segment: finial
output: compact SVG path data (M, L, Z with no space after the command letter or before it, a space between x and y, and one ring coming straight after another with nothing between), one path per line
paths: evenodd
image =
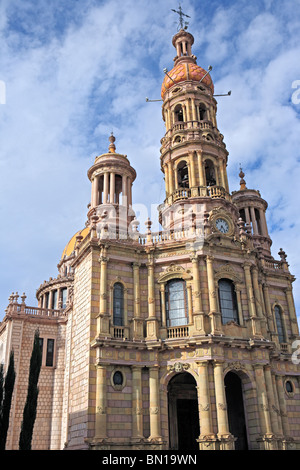
M183 13L182 9L180 3L179 6L179 11L172 9L171 10L179 15L179 19L178 32L179 30L180 29L187 29L189 23L188 22L183 20L183 16L190 18L190 16Z
M115 153L116 147L114 143L116 139L115 138L113 134L113 132L111 132L111 136L109 138L110 143L109 148L109 152L111 153Z
M244 179L245 174L244 173L240 165L240 170L239 177L241 178L240 181L240 190L248 189L246 187L246 183Z

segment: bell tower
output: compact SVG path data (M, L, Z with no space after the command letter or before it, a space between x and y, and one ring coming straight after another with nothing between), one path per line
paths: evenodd
M165 77L162 84L161 95L163 100L162 113L166 129L165 135L161 140L161 169L164 174L166 195L164 203L159 207L161 225L165 230L177 228L182 217L177 218L178 206L184 205L185 211L196 215L200 211L210 211L216 206L231 200L226 170L228 154L222 135L218 130L216 117L217 109L217 103L214 97L214 86L209 73L211 66L207 71L198 65L196 56L192 52L192 46L195 38L183 28L173 37L172 43L176 50L177 55L174 59L174 66L171 71L165 70Z
M127 238L128 230L135 214L132 209L132 185L136 177L136 170L131 166L127 156L116 152L115 138L112 133L109 139L110 142L108 152L96 157L93 165L88 171L88 176L92 184L91 193L91 202L87 216L90 225L97 224L97 230L99 238Z

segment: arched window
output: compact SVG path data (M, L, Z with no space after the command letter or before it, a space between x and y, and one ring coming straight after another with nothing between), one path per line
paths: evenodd
M216 184L216 179L214 165L212 161L210 160L206 160L205 163L205 172L206 182L206 186L215 186Z
M189 188L189 182L188 167L186 161L181 161L178 165L177 169L178 181L178 186L181 188Z
M201 104L200 103L199 110L199 117L201 121L207 119L207 113L205 105Z
M283 324L282 315L282 311L280 307L281 306L276 305L274 309L276 324L279 342L280 343L284 343L285 341L285 336Z
M176 105L176 106L174 110L175 116L175 122L182 122L184 121L183 116L183 110L181 105L180 104Z
M257 227L258 233L260 235L262 235L261 225L260 214L257 208L254 209L254 210Z
M185 325L188 323L188 306L187 299L186 284L184 280L180 279L174 279L167 282L165 290L166 313L167 319L167 326L169 327Z
M233 321L239 324L238 312L236 295L233 282L228 279L220 279L218 284L219 290L219 296L220 306L222 317L222 323L225 324L231 321Z
M124 316L124 288L122 284L120 283L116 283L114 284L113 293L113 324L116 326L123 326Z

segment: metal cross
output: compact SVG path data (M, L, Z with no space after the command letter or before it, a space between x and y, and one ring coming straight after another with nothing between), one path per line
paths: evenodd
M183 16L190 18L190 16L183 13L180 3L179 6L179 11L172 9L171 10L179 15L179 20L180 28L182 29L186 29L189 23L183 20Z

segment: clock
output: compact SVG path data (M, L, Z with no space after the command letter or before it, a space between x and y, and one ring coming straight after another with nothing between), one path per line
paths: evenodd
M225 219L221 218L217 218L215 224L217 229L222 233L227 233L229 230L229 226L228 222Z

